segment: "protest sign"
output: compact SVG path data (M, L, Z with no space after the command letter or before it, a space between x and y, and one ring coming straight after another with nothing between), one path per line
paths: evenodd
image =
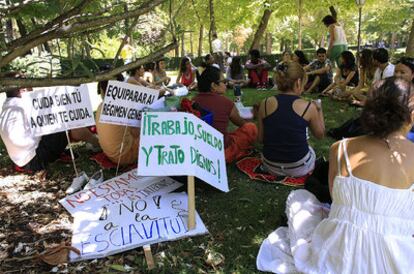
M224 153L224 146L223 135L218 131L200 119L191 114L179 112L145 112L143 116L140 138L140 143L138 165L138 175L147 176L159 176L182 175L195 176L203 180L209 184L225 192L229 191L227 179L226 165Z
M87 190L85 189L64 198L59 201L66 210L74 216L76 213L85 211L94 212L99 210L103 207L112 204L127 202L132 200L141 199L155 195L158 195L168 193L182 186L182 184L168 177L138 177L136 174L136 168L119 176L106 181L93 188Z
M105 94L104 100L101 108L100 119L100 123L105 123L129 126L134 127L139 127L143 108L146 107L150 107L158 98L160 91L142 86L116 81L109 81Z
M196 215L197 221L197 227L189 231L186 224L186 220L188 215L187 208L187 197L185 193L172 193L159 196L114 204L112 204L98 212L86 212L81 215L76 215L73 226L72 246L80 250L80 255L71 252L70 257L71 261L77 261L104 257L113 254L136 248L142 246L167 241L176 240L181 238L204 234L208 232L201 219L198 214Z
M40 136L63 131L75 128L79 128L94 125L95 121L87 87L85 84L79 87L65 86L60 86L47 88L43 88L30 92L23 93L22 97L25 102L27 117L32 133L36 136Z

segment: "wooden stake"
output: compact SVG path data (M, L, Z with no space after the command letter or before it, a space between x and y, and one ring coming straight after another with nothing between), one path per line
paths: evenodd
M121 144L119 154L117 166L116 171L116 175L114 176L118 176L119 167L120 165L121 155L123 150L124 142L125 137L128 126L126 126L124 130L124 131Z
M76 176L77 177L79 177L78 171L75 163L75 159L73 151L71 144L69 135L68 130L65 130L67 139L70 152L73 165Z
M155 265L153 256L151 250L151 246L149 245L144 245L143 247L146 260L148 267L149 270L151 270L155 268Z
M188 230L191 230L195 228L196 227L195 214L195 187L194 176L188 176L188 182L187 180L188 190L188 216Z

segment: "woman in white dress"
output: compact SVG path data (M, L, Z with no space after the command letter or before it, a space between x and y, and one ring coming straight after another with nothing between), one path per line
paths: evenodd
M288 227L281 227L269 235L262 244L257 259L257 266L259 270L277 273L376 273L414 273L414 144L405 138L413 123L414 113L412 84L401 79L389 78L375 84L372 89L372 95L367 101L361 117L365 128L370 134L337 142L331 147L329 176L330 190L333 202L330 207L319 202L314 195L305 190L292 191L287 200L286 212L288 219Z

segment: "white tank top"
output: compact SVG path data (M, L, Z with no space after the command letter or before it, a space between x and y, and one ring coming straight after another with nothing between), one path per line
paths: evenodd
M347 45L347 42L344 29L343 28L341 25L334 25L335 40L334 41L333 45Z

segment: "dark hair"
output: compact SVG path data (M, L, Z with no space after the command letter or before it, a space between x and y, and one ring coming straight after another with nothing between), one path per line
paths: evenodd
M140 66L133 68L128 71L128 75L133 76L137 73L136 72L142 68L145 68L143 67L145 66L141 65Z
M355 57L353 53L349 51L344 51L339 55L342 57L343 61L340 66L340 69L344 69L353 70L355 69L356 65Z
M414 74L414 58L410 57L402 57L398 60L397 64L402 64L408 67L409 67L413 74ZM413 85L414 83L414 78L412 81Z
M154 62L150 62L145 64L144 65L145 72L146 71L154 70L155 66L155 63Z
M413 73L414 73L414 58L410 57L402 57L398 60L397 64L400 63L410 68Z
M97 93L100 94L101 94L101 89L104 93L105 92L108 84L108 80L101 80L103 81L99 81L97 87ZM108 64L106 64L100 67L100 72L106 72L112 69L112 66ZM124 78L122 74L118 74L115 79L118 81L123 82L124 80Z
M158 72L160 72L160 67L159 66L160 62L165 61L165 58L162 58L158 60L155 62L155 70Z
M360 53L360 57L359 61L360 67L366 69L373 66L372 62L373 60L373 54L372 50L368 49L363 49Z
M203 62L201 63L201 67L206 68L206 67L211 65L208 63L210 58L212 57L214 58L212 54L206 54L203 58Z
M326 54L327 52L325 48L319 48L316 52L316 54Z
M185 73L186 71L186 63L191 61L190 60L188 57L183 57L181 60L179 70L181 73Z
M294 53L299 59L299 64L303 66L309 64L309 62L306 56L303 51L299 50L295 50Z
M212 38L218 38L217 33L213 33L212 36Z
M26 87L15 87L11 88L7 88L6 93L6 97L10 98L15 97L20 97L20 89L24 88ZM25 77L25 75L21 72L17 71L13 71L11 72L7 72L1 77L9 78L20 79L24 79Z
M409 105L409 101L412 87L411 83L401 79L396 79L394 76L389 78L376 82L371 89L371 96L369 96L367 100L361 115L361 122L364 129L372 136L383 138L403 127L405 123L411 123L411 112L414 110Z
M236 56L232 58L232 63L230 64L231 76L232 79L238 75L243 72L243 68L241 64L241 58L238 56Z
M331 15L326 15L328 16L325 16L322 20L323 23L327 26L328 26L337 22L335 18Z
M387 63L389 60L389 55L387 50L383 48L377 48L373 53L373 59L377 61L382 64L385 63Z
M196 71L198 86L198 91L201 92L210 92L211 90L211 84L214 83L218 84L220 81L220 70L215 67L211 66L207 66L204 70L200 75L198 71Z
M305 75L305 73L303 67L299 64L295 62L291 62L287 64L286 64L284 68L286 69L282 70L277 69L275 73L276 75L276 82L278 89L279 90L283 92L287 92L292 90L294 86L296 81L299 79L303 79Z
M226 55L231 56L231 53L227 51L223 53Z
M260 58L260 51L256 49L253 49L249 51L249 55L254 58L258 58L256 59Z

